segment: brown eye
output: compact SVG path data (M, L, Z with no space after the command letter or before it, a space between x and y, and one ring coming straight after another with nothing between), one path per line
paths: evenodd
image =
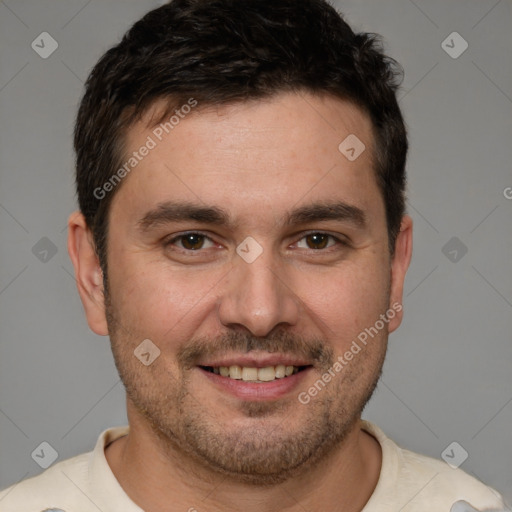
M180 237L182 246L188 250L197 250L202 248L205 240L205 236L200 234L193 233L185 235Z
M327 247L329 241L330 235L319 233L313 233L305 237L308 248L313 249L323 249Z
M207 236L200 233L188 233L183 235L177 236L165 244L169 246L176 245L180 248L185 249L189 251L197 251L208 247L213 246L213 242Z
M311 251L312 250L320 252L332 252L338 249L340 250L349 246L349 244L342 239L328 233L322 232L310 232L303 235L301 239L296 244L296 248L303 249Z

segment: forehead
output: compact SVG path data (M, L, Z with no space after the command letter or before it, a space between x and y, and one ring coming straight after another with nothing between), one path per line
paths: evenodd
M239 150L242 143L255 150L260 142L266 151L276 149L282 153L288 146L283 136L287 135L289 146L295 145L294 149L298 150L300 141L303 152L314 146L319 150L326 149L338 154L340 141L349 134L365 140L368 150L373 144L373 137L371 121L365 112L351 102L328 95L317 96L310 93L280 93L270 97L224 105L214 105L204 104L191 98L174 103L170 110L168 102L163 100L156 101L145 113L142 119L128 131L127 138L128 146L136 146L139 138L150 132L158 144L171 143L173 136L186 137L202 135L201 131L206 129L208 145L223 145L226 150L230 146ZM272 134L278 135L270 145ZM321 145L317 144L320 139L326 142Z
M339 199L354 203L361 208L369 207L378 193L373 168L373 136L371 122L366 114L351 103L327 96L321 97L305 94L286 93L267 99L220 106L204 106L199 103L192 109L179 107L161 122L154 123L166 105L158 102L127 132L125 161L145 146L151 147L132 169L113 202L129 201L133 210L152 207L157 203L175 199L222 205L223 209L238 209L239 215L260 215L266 210L278 215L280 207L288 210L302 201Z

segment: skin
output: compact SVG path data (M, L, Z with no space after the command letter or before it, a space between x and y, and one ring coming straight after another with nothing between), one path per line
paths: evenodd
M375 439L360 428L360 415L379 378L386 350L388 333L397 329L403 316L400 311L307 406L298 402L297 393L308 390L365 328L371 327L392 304L401 303L404 280L412 252L412 220L404 215L392 258L389 252L384 204L372 168L373 133L370 120L359 108L335 98L285 93L267 100L196 110L177 125L122 182L111 204L108 246L109 300L105 303L102 273L84 217L77 211L70 216L68 247L89 326L97 334L110 336L116 364L127 389L127 410L131 433L108 446L105 453L112 471L130 498L147 512L167 510L252 511L289 511L318 510L351 512L361 510L376 487L381 465L381 448ZM249 353L259 357L273 352L303 357L312 365L292 391L275 399L240 398L215 385L196 364ZM233 220L232 225L214 225L194 220L165 222L141 231L139 221L159 203L176 201L223 208ZM348 219L318 219L291 225L282 223L288 213L303 206L341 201L363 211L366 221L363 227ZM128 132L127 153L142 146L154 128L149 123L163 106L158 104ZM150 366L143 365L132 353L143 339L150 339L162 352ZM367 148L353 163L338 151L339 143L354 133ZM238 245L250 235L264 251L254 262L248 263L235 252ZM196 230L211 238L200 249L190 250L177 235ZM325 247L306 236L312 231L332 235Z

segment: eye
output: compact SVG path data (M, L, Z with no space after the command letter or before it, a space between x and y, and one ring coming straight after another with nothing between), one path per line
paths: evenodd
M196 251L214 246L214 242L210 238L203 234L194 232L191 232L175 237L167 242L166 241L166 246L171 245L176 245L180 248L189 251Z
M325 249L333 246L339 243L344 243L335 237L326 233L319 232L309 233L297 242L297 247L301 248L317 250Z

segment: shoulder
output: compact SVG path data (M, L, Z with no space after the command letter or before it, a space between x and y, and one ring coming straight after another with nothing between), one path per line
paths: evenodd
M100 434L96 443L94 450L68 459L55 464L39 475L20 482L0 492L0 512L43 512L49 510L62 510L66 512L98 512L99 505L112 502L120 502L124 510L136 510L123 492L111 471L105 458L104 449L110 442L128 433L128 426L109 428ZM104 510L111 510L107 506Z
M56 464L52 466L39 475L17 483L0 492L0 511L5 512L38 512L57 507L64 510L80 506L84 512L90 510L91 504L84 501L85 497L81 489L87 487L89 460L92 452L79 455Z
M417 501L428 500L432 506L452 506L456 501L465 500L477 509L482 510L497 508L504 508L504 503L499 493L460 469L449 466L446 462L403 449L400 449L402 464L400 473L405 484L418 487L423 484Z
M499 493L460 469L451 467L446 462L401 448L393 441L387 437L379 427L364 420L361 427L377 439L382 449L382 467L379 482L365 512L372 512L374 505L379 511L396 510L400 509L404 512L425 512L435 510L449 511L456 501L465 500L478 510L504 509L504 502Z

